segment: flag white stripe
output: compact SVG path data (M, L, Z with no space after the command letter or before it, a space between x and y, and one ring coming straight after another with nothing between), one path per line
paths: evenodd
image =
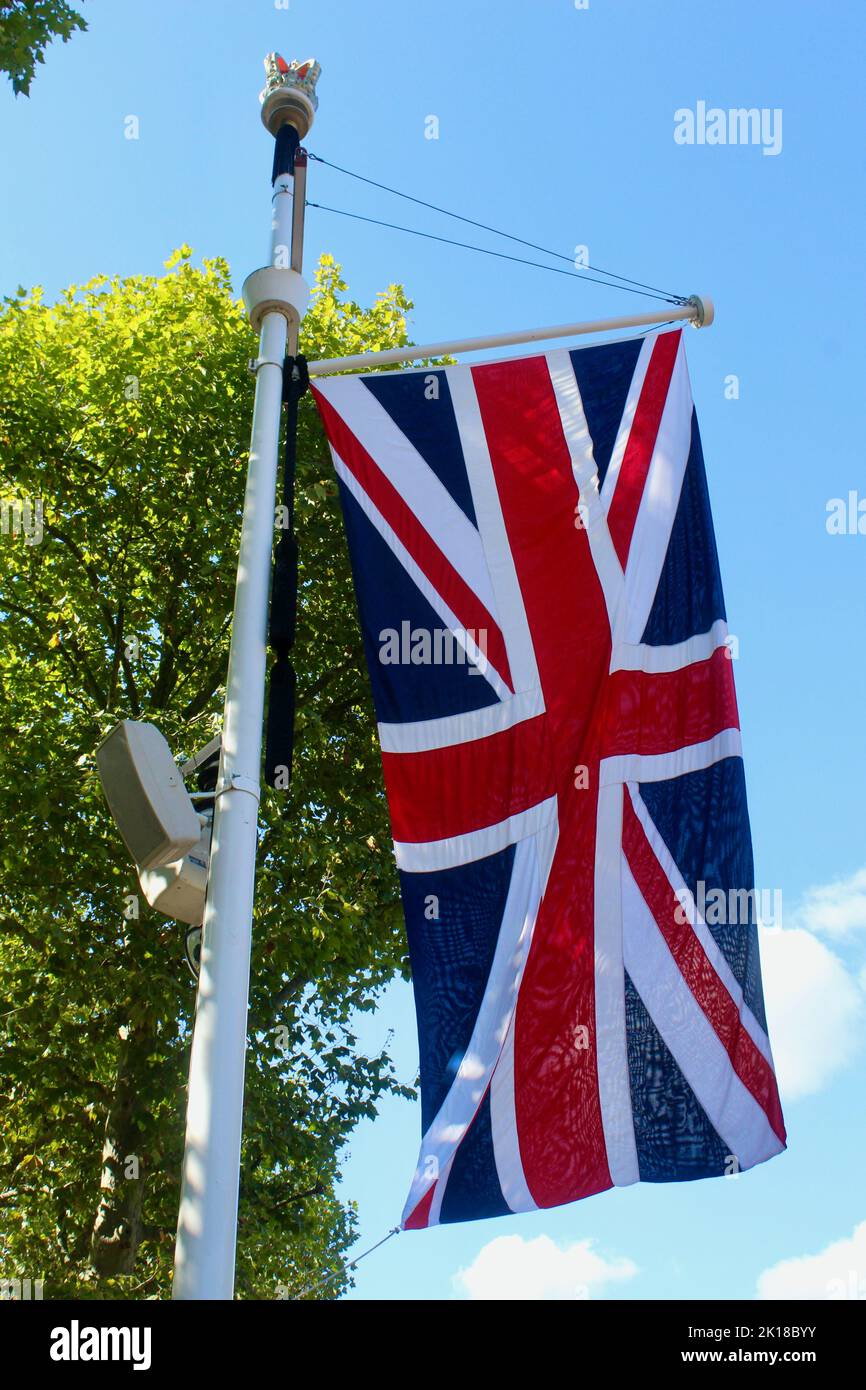
M634 419L657 334L644 337L638 357L609 463L601 491L602 501L605 511L609 511Z
M517 1128L515 1100L514 1057L516 1014L512 1018L501 1054L491 1079L490 1098L491 1125L496 1173L503 1198L513 1213L535 1210L537 1206L528 1187L521 1159Z
M499 617L483 551L481 536L446 488L360 377L343 376L323 379L316 387L329 402L401 496L403 500L457 572L499 623ZM418 378L419 396L423 399L423 379Z
M729 1056L682 975L649 908L641 894L623 854L623 924L625 968L661 1036L710 1121L741 1169L748 1168L780 1152L783 1146L769 1124L766 1113L733 1070Z
M526 1180L521 1157L515 1102L514 1056L516 1021L515 1009L500 1056L492 1075L490 1091L491 1130L497 1176L504 1199L513 1212L536 1210L536 1205ZM558 824L553 820L534 837L534 842L542 901L558 839Z
M457 1150L456 1146L454 1151L450 1154L438 1179L428 1213L427 1224L429 1228L440 1223L441 1209ZM406 1220L409 1214L408 1201L402 1219Z
M456 616L408 551L350 470L332 447L331 452L336 472L371 522L393 552L413 582L458 641L466 648L470 659L479 655L473 643L466 640L467 634ZM487 656L478 665L478 674L488 680L500 699L509 698L512 692Z
M471 369L464 367L450 367L445 369L473 499L473 503L486 557L489 576L496 596L498 620L504 636L515 692L536 689L540 684L534 649L503 516L487 440Z
M543 695L539 687L504 699L497 703L462 714L406 723L384 722L378 725L380 744L383 752L396 753L412 753L453 746L474 741L510 729L519 723L544 713Z
M610 534L598 484L598 474L591 437L570 355L566 349L547 353L547 363L580 501L584 509L583 519L594 565L604 594L611 630L614 630L617 614L622 598L624 583L623 572Z
M626 1034L621 878L623 791L621 783L600 788L598 802L595 871L594 917L595 921L595 1001L596 1047L600 1105L607 1158L611 1178L616 1186L625 1186L639 1181L639 1174L630 1086Z
M611 673L618 670L638 671L648 674L669 673L680 670L692 664L709 659L718 648L726 645L728 634L727 622L721 619L715 621L709 631L694 636L679 644L654 646L642 643L636 644L620 643L613 649L610 666Z
M532 936L541 893L535 844L530 838L517 845L504 912L490 972L473 1031L454 1080L443 1103L423 1139L414 1178L402 1217L405 1222L437 1178L441 1189L434 1198L438 1214L447 1180L446 1168L470 1126L485 1095L508 1032ZM432 1207L429 1224L434 1224Z
M486 857L512 844L533 835L557 816L557 797L553 796L524 811L493 825L459 835L428 842L394 842L396 862L399 869L409 872L425 872L454 867Z
M769 1038L745 1001L742 988L704 920L696 907L689 917L692 928L721 983L737 1008L743 1026L759 1051L772 1068L773 1064ZM674 893L683 901L687 886L652 818L636 786L630 786L629 790L635 812L646 834L651 847Z
M625 572L625 591L613 637L613 645L640 643L653 605L669 544L691 446L691 427L693 407L682 339L680 339L669 388L633 531Z
M742 743L739 729L730 727L708 740L689 745L668 753L652 755L629 754L617 755L603 759L600 764L599 777L602 786L617 782L649 782L671 779L704 769L725 758L742 756Z

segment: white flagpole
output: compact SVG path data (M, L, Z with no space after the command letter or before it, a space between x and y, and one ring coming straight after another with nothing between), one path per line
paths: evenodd
M620 317L516 331L452 341L387 350L312 362L308 366L309 376L321 376L347 371L372 371L381 366L529 343L678 321L690 321L697 327L708 326L714 320L714 307L710 297L694 295L684 302L672 304L668 309Z
M252 922L267 644L267 627L284 363L288 334L294 342L309 294L300 274L300 247L291 255L293 216L292 165L274 181L270 264L249 276L242 289L253 325L260 330L259 356L254 364L256 386L227 679L220 765L215 797L213 830L194 1032L191 1052L185 1146L172 1297L189 1300L233 1298ZM288 123L298 134L289 141L291 152L308 131L315 115L318 64L288 65L273 53L264 61L268 78L262 97L262 118L272 134Z

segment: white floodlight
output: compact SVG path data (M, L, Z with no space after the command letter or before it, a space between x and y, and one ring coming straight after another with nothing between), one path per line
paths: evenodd
M167 916L194 926L200 925L203 921L212 826L208 823L202 830L198 843L182 858L155 868L139 870L139 881L143 892L150 905Z
M156 727L149 723L126 720L115 726L97 751L96 759L103 790L116 825L139 870L151 869L183 859L199 842L202 832L201 823L166 740Z

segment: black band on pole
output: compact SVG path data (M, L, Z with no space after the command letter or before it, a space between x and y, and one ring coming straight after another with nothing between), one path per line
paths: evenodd
M272 174L272 185L280 175L288 173L294 175L294 158L300 142L299 133L292 124L285 123L278 130L275 138L274 155Z
M285 791L290 785L292 771L296 677L294 669L287 655L279 654L270 671L265 758L265 778L267 785Z
M297 540L293 532L284 531L277 544L274 560L271 595L269 635L269 644L276 653L288 652L294 644L296 623L298 551Z
M284 403L291 405L294 396L296 408L297 403L309 387L309 377L308 366L305 356L299 353L295 358L286 357L284 361L283 378L283 391L282 398Z
M299 403L309 384L306 359L300 355L284 359L283 394L286 411L285 444L282 486L282 502L285 509L284 526L275 551L270 606L269 644L277 657L270 671L265 760L265 782L272 787L284 790L290 784L293 750L296 677L290 659L295 637L298 577L298 547L294 529L294 492L296 469L298 412Z

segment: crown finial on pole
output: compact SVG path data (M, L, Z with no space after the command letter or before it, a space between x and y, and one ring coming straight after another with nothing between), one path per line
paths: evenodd
M302 62L294 60L289 64L279 53L271 52L265 58L266 85L260 94L262 121L271 134L276 135L282 125L291 124L297 130L299 138L303 140L312 126L318 105L316 85L321 72L321 65L312 58Z

